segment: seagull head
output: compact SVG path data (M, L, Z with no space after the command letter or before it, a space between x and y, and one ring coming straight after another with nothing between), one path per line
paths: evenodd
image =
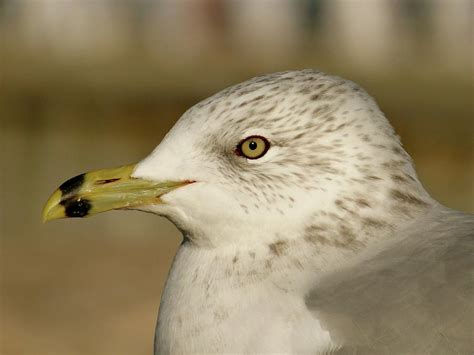
M389 228L397 219L404 218L427 205L427 196L417 178L409 156L403 149L391 126L372 98L353 82L312 70L277 73L258 77L223 90L189 109L148 157L136 164L82 174L65 182L49 199L43 213L44 220L66 217L83 217L114 209L137 209L167 217L182 231L185 238L197 244L211 246L236 244L240 245L266 243L299 235L318 243L353 247L364 242L364 237L382 228Z

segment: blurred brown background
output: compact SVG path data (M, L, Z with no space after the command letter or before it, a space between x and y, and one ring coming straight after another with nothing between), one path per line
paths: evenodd
M416 163L417 171L428 190L442 203L462 211L474 212L473 111L472 1L468 0L275 0L207 1L21 0L0 0L1 70L0 116L1 120L1 261L0 354L150 354L161 288L181 237L171 224L160 217L132 212L114 212L83 220L63 220L45 225L41 224L41 208L51 192L68 177L93 169L122 165L145 158L186 108L220 89L258 74L287 69L316 68L357 81L372 94L390 119Z

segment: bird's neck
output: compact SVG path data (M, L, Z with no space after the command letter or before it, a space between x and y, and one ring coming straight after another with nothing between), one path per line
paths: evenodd
M286 321L295 314L306 315L305 296L320 278L345 265L370 247L395 238L395 229L403 228L403 224L413 223L430 209L431 203L414 202L420 207L401 213L393 213L381 223L374 217L365 217L349 226L344 222L351 219L349 215L334 219L339 223L328 226L324 226L325 218L316 218L300 232L285 238L280 235L271 242L213 247L205 247L188 240L180 246L168 278L160 307L156 337L157 351L176 350L185 353L195 349L196 343L205 340L211 342L201 344L203 349L220 342L215 337L227 329L231 334L236 328L244 332L261 326L242 318L241 314L252 314L258 311L262 319L271 319L276 313L282 316L271 324L280 324L286 329ZM322 328L319 345L322 349L330 343ZM315 330L320 326L316 318L310 317L297 323L314 322L312 326ZM230 349L218 349L222 352Z
M304 311L305 308L302 285L309 285L308 276L312 273L306 261L310 255L294 254L297 250L290 251L293 247L289 245L277 244L270 246L202 248L185 241L178 251L163 294L158 321L156 337L157 350L164 352L173 350L185 353L197 348L209 349L212 344L230 344L228 348L216 349L216 352L242 352L261 327L269 326L264 320L270 320L270 324L276 329L269 334L284 330L282 337L287 336L288 320L298 314L309 319L302 319L297 324L316 323L309 328L314 329L318 326L317 321ZM223 343L218 341L219 334L238 332L237 343L232 345L233 339ZM283 344L273 344L274 348L261 348L264 352L277 351L279 346ZM244 315L259 314L254 319ZM306 329L297 329L297 333Z

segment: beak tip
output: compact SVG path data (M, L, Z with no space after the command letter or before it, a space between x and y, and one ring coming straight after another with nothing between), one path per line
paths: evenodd
M51 220L60 218L64 216L64 207L60 204L61 200L61 192L58 190L51 195L43 209L42 214L42 222L45 223Z
M51 219L46 210L47 209L44 209L42 215L42 223L44 224L50 221Z
M41 218L42 219L42 223L44 224L51 220L52 220L50 213L51 209L49 208L50 209L46 208L49 206L45 206L45 208L43 210Z

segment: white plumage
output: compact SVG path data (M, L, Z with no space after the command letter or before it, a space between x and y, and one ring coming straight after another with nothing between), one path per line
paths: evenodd
M114 203L107 207L130 206L168 217L182 232L184 238L173 263L162 299L156 332L155 353L171 354L208 353L290 353L430 354L472 353L473 310L472 253L474 234L474 217L445 208L431 198L419 182L410 159L390 125L372 98L354 83L311 70L278 73L259 77L224 90L188 110L152 154L134 167L131 180L126 177L121 183L138 199L153 198L153 189L162 189L160 182L194 182L179 188L172 184L172 191L160 196L162 202L138 206L124 203L115 191ZM74 178L60 188L50 200L45 216L82 216L107 209L78 195L78 189L90 186L110 198L120 177L103 172ZM247 147L263 153L247 155L241 148L250 136L255 138ZM129 186L150 186L145 195L141 191ZM100 174L100 180L89 179Z

